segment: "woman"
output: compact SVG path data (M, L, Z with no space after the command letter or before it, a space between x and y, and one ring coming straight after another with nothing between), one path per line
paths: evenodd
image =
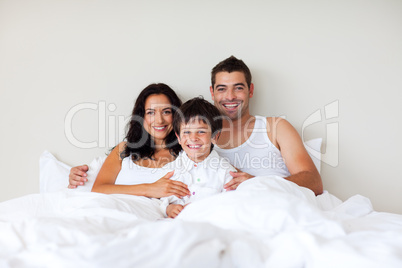
M175 195L181 198L190 194L186 184L168 179L173 175L173 172L167 172L163 167L168 163L175 160L181 149L173 130L172 124L175 111L181 105L181 101L173 90L167 85L161 83L148 85L139 95L134 106L128 132L124 142L117 145L107 157L99 173L91 191L110 194L114 193L127 194L157 198ZM83 166L71 168L69 188L74 188L78 185L83 185Z

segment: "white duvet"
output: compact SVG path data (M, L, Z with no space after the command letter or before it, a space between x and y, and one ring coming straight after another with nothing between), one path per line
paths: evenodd
M248 267L402 267L402 215L374 212L369 199L357 195L343 203L328 192L316 198L311 191L278 177L257 177L240 185L236 191L216 195L187 206L176 219L163 219L157 200L127 195L107 195L66 189L55 193L35 194L0 203L0 267Z

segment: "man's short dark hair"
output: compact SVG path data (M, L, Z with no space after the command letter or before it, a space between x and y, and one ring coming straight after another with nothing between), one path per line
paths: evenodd
M174 115L173 123L173 127L176 134L180 136L181 124L187 124L193 120L200 120L209 125L212 133L212 138L216 135L221 131L222 127L222 118L221 114L217 108L212 104L201 97L196 97L191 99L184 103Z
M226 72L230 73L235 71L242 72L245 76L246 82L249 88L250 88L252 79L252 76L250 71L246 64L241 60L233 56L230 56L230 57L220 62L212 69L211 74L211 83L213 90L215 85L216 79L216 74L220 72Z

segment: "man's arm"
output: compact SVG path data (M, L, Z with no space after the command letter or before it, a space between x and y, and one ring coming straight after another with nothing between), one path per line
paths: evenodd
M323 194L323 187L321 177L312 160L308 154L298 133L289 122L282 118L267 118L267 131L270 135L271 140L280 151L287 167L291 175L286 179L299 185L311 189L316 195Z

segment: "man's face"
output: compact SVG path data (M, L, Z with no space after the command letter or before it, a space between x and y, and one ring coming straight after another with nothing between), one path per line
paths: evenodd
M191 120L186 124L182 123L180 130L180 135L176 135L181 146L186 153L189 158L195 162L200 162L207 158L210 153L211 149L211 144L216 142L214 137L213 139L210 126L197 118Z
M253 95L254 87L252 83L248 89L244 73L235 71L230 73L228 72L220 72L216 74L215 79L215 85L212 85L210 88L211 95L215 105L220 111L224 115L228 117L232 120L238 120L243 116L249 114L249 100Z

